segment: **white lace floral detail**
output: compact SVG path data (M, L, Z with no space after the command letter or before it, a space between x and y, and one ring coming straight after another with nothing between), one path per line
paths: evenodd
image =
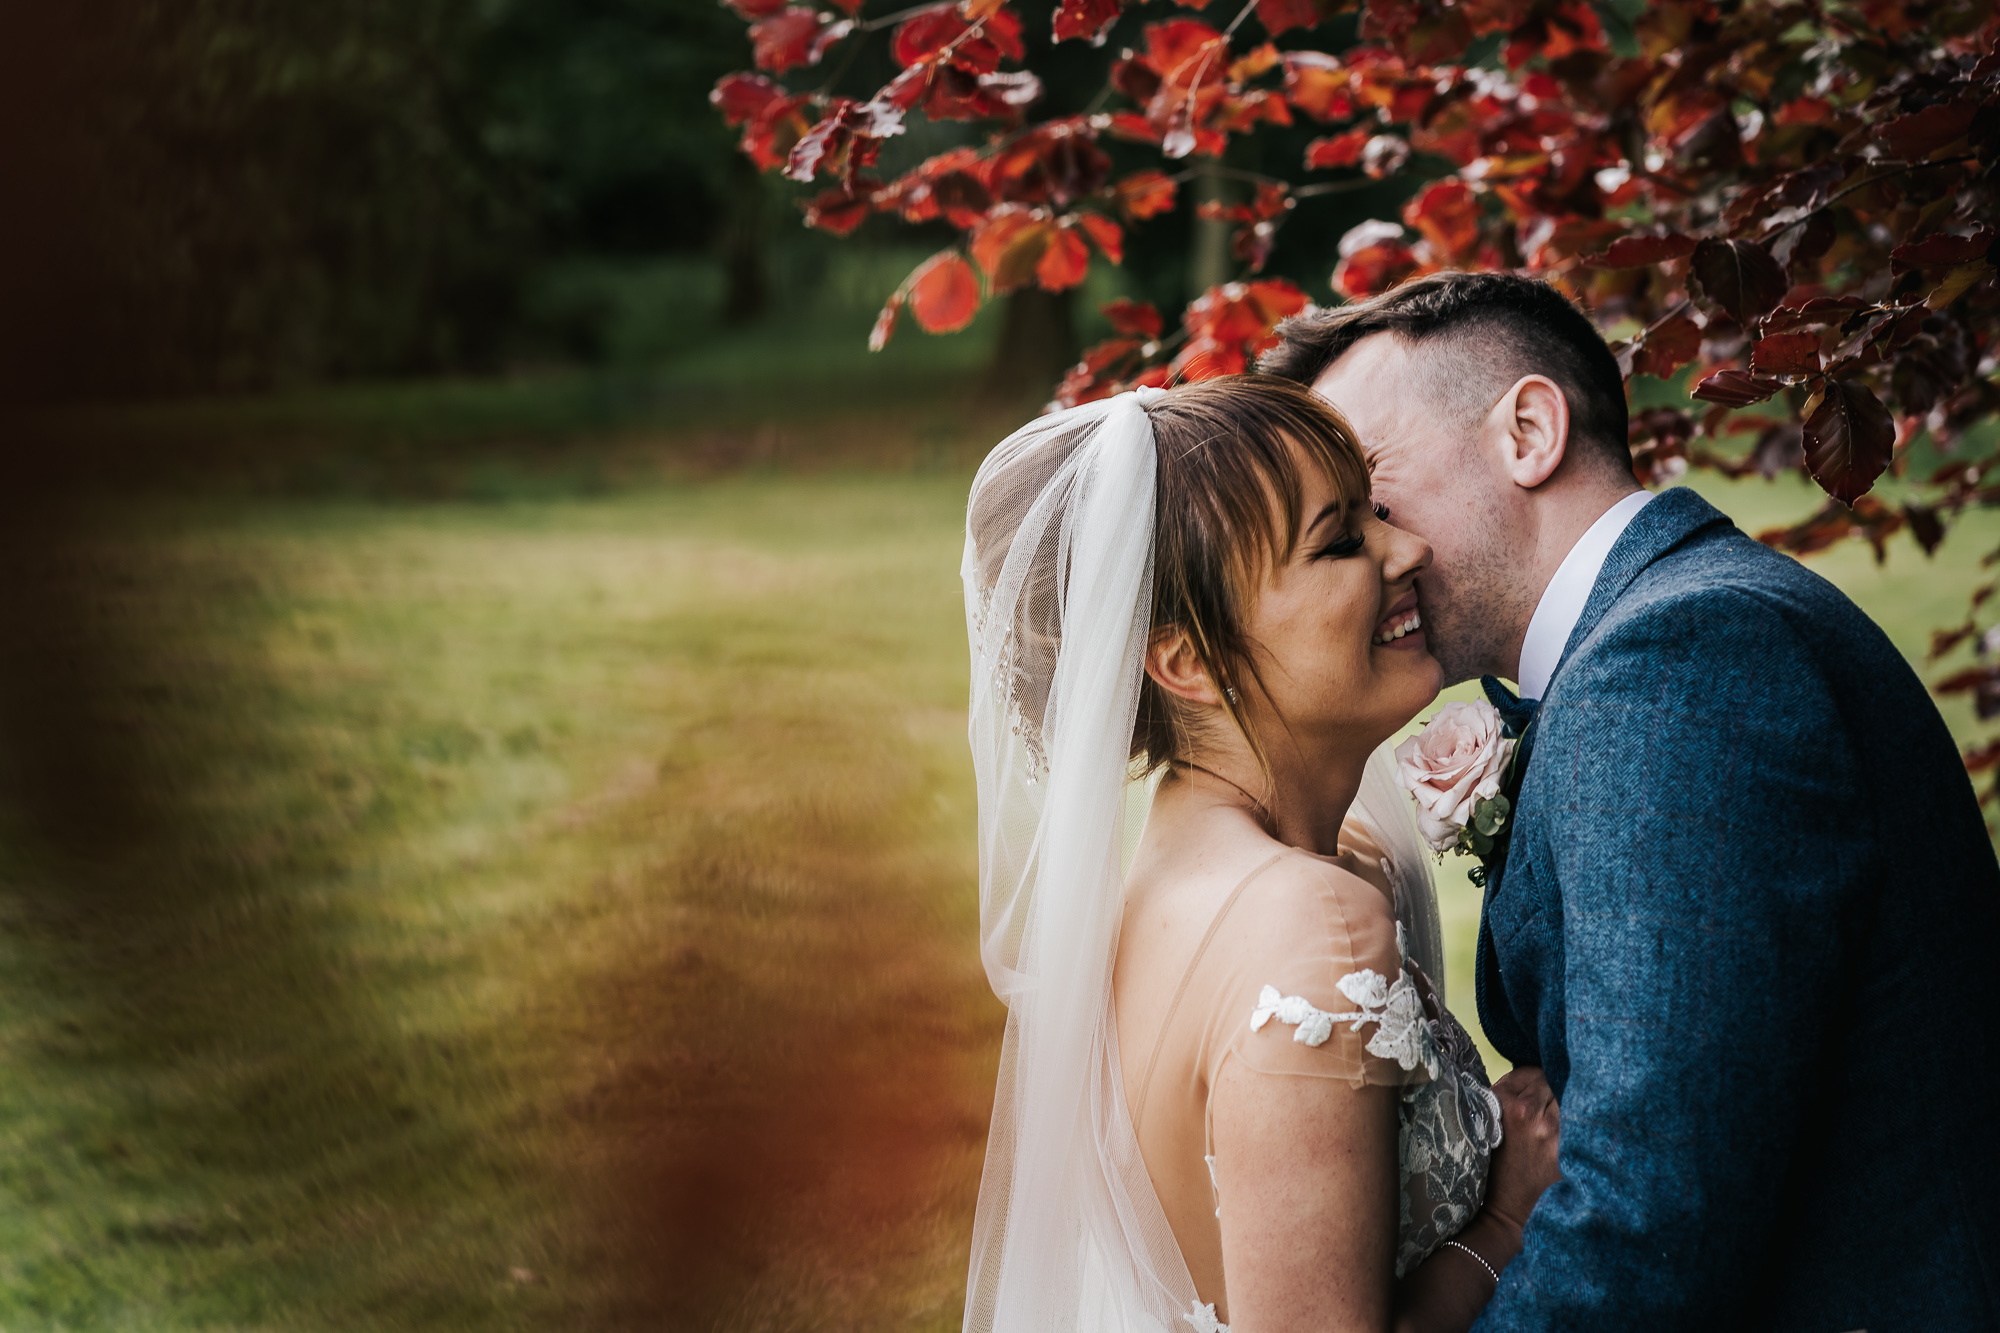
M1441 1067L1436 1041L1427 1021L1419 993L1407 973L1400 973L1393 982L1371 969L1360 969L1341 978L1336 988L1360 1009L1354 1012L1332 1013L1318 1009L1302 996L1284 996L1272 985L1263 986L1249 1023L1253 1031L1261 1030L1272 1018L1297 1028L1293 1040L1316 1048L1328 1040L1336 1023L1349 1022L1353 1032L1372 1022L1378 1028L1365 1047L1369 1053L1395 1061L1406 1071L1422 1064L1432 1078L1438 1077Z
M1193 1304L1192 1309L1181 1317L1199 1333L1229 1333L1229 1326L1219 1321L1214 1304L1203 1304L1197 1300Z
M1400 972L1392 983L1368 968L1343 977L1337 984L1342 993L1362 1008L1351 1028L1357 1032L1364 1022L1374 1022L1378 1028L1365 1047L1368 1052L1381 1058L1394 1060L1403 1070L1412 1070L1421 1064L1434 1080L1441 1069L1436 1041L1425 1016L1420 994L1407 972Z
M1427 1020L1441 1054L1445 1075L1406 1090L1399 1111L1399 1155L1403 1180L1396 1273L1402 1277L1468 1223L1483 1201L1491 1153L1501 1142L1500 1112L1475 1044L1448 1011Z
M1260 1031L1274 1016L1279 1022L1297 1027L1293 1040L1314 1047L1321 1045L1330 1037L1334 1024L1351 1016L1333 1014L1316 1008L1302 996L1282 996L1274 986L1264 985L1250 1020L1251 1030Z

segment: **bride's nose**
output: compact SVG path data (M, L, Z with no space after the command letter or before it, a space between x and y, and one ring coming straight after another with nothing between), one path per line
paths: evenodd
M1420 574L1432 563L1433 553L1429 543L1405 529L1392 529L1393 534L1382 569L1385 582L1398 583L1413 579Z

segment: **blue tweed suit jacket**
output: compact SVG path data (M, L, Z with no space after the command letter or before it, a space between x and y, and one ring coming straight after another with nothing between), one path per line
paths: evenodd
M1755 542L1690 490L1671 490L1644 507L1612 549L1533 723L1511 842L1487 884L1478 955L1478 1007L1487 1035L1511 1061L1542 1066L1562 1106L1561 1179L1542 1198L1477 1330L1797 1330L1809 1333L2000 1329L2000 871L1955 746L1921 683L1876 625L1825 580Z

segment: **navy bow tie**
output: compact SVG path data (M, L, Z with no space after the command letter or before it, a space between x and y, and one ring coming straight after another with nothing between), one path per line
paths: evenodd
M1539 700L1520 698L1496 677L1486 676L1481 678L1481 685L1488 699L1498 711L1512 736L1519 737L1524 733L1539 707Z

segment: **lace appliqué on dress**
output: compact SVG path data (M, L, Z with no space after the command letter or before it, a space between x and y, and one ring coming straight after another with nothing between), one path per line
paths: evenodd
M1427 1024L1420 995L1407 972L1391 982L1372 969L1361 969L1342 978L1336 987L1359 1008L1356 1012L1332 1013L1318 1009L1302 996L1282 996L1274 986L1263 986L1249 1022L1253 1031L1260 1030L1272 1018L1297 1028L1293 1040L1316 1048L1328 1040L1336 1023L1350 1022L1352 1032L1371 1022L1378 1026L1365 1047L1368 1052L1411 1071L1421 1063L1433 1079L1439 1075L1439 1058L1436 1044Z
M1396 1271L1400 1278L1464 1228L1483 1203L1491 1154L1501 1141L1500 1107L1488 1084L1483 1062L1470 1036L1447 1011L1425 1020L1442 1065L1442 1076L1406 1090L1399 1111L1399 1155L1402 1179Z
M1369 1022L1377 1026L1365 1049L1410 1071L1423 1064L1430 1080L1405 1089L1399 1106L1400 1210L1395 1274L1400 1278L1462 1229L1483 1203L1491 1153L1501 1142L1500 1108L1470 1034L1444 1009L1427 1005L1414 968L1407 960L1404 928L1397 923L1402 966L1393 982L1369 968L1350 973L1335 984L1359 1011L1336 1014L1320 1010L1302 996L1282 996L1274 986L1263 987L1249 1024L1257 1031L1272 1019L1296 1027L1293 1040L1317 1047L1330 1038L1335 1022L1349 1022L1355 1032ZM1199 1309L1188 1319L1204 1333L1211 1327L1198 1321Z
M1219 1322L1214 1304L1203 1304L1197 1300L1190 1311L1182 1315L1183 1319L1193 1327L1197 1333L1229 1333L1229 1325Z

